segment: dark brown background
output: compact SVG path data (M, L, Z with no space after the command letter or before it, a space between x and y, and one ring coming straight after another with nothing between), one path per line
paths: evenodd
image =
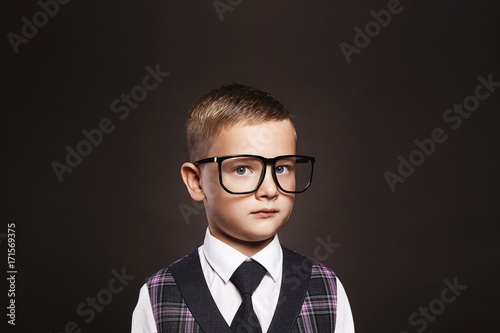
M348 65L338 45L342 42L353 43L355 25L362 28L372 18L369 11L385 9L388 1L244 1L219 19L211 1L75 1L60 6L58 14L15 54L6 36L4 42L2 114L4 222L0 233L6 234L7 223L17 223L17 326L7 332L62 332L67 321L75 321L84 332L129 332L131 316L143 279L200 245L207 222L202 210L185 222L178 207L193 204L180 178L179 167L187 158L183 127L187 110L200 94L216 86L236 81L269 91L285 102L294 115L299 137L298 152L318 157L315 179L310 190L297 198L293 215L280 235L283 244L312 257L321 237L341 245L322 263L335 269L347 289L358 332L417 332L407 320L411 314L440 296L444 278L469 287L428 326L426 332L498 332L498 266L499 256L498 159L500 89L491 95L455 132L442 119L443 112L473 93L480 75L500 81L498 36L500 32L498 7L495 1L401 1L403 9ZM427 138L436 126L444 129L449 138L392 193L382 175L386 170L396 172L398 155L408 156L416 147L413 140ZM102 118L111 118L116 127L61 184L50 166L54 160L64 163L66 144L74 147L83 138L81 130L95 128ZM158 65L170 75L123 121L109 109L112 101L142 82L146 67ZM79 304L108 286L112 269L122 269L136 278L88 324L74 311ZM40 8L35 1L7 1L1 13L4 37L10 32L20 34L23 16L30 18ZM4 278L1 308L7 306ZM6 257L6 238L1 238L2 257Z

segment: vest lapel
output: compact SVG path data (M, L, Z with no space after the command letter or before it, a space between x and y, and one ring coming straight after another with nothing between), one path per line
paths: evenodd
M198 249L195 249L184 258L171 266L170 270L185 301L188 307L200 328L206 333L231 333L230 329L219 310L209 290L204 277L199 258Z
M282 281L278 303L268 332L290 332L301 310L309 284L311 274L312 264L311 260L301 255L282 246L283 252L283 266Z
M171 266L170 270L188 307L200 328L206 333L232 333L214 301L208 288L202 271L197 248L184 258ZM268 333L279 332L290 332L293 327L302 308L310 280L312 264L311 260L282 246L283 254L283 264L282 281L278 303Z

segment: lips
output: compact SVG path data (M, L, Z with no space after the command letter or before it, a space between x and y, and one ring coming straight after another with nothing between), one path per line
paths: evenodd
M278 210L271 208L265 208L258 211L252 212L251 214L258 217L270 217L278 213Z

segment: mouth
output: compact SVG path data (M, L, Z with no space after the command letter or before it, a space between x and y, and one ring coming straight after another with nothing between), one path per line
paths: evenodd
M252 212L251 215L262 218L271 217L278 213L279 211L275 209L270 208L266 208L258 211Z

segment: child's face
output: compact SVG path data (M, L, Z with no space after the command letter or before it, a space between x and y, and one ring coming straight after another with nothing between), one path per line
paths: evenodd
M253 246L248 242L268 243L276 232L286 223L292 211L294 200L294 194L285 193L279 190L272 177L272 166L268 164L264 181L256 191L250 194L242 195L229 194L220 185L218 177L218 163L207 163L202 166L200 181L200 185L205 196L204 202L211 233L215 237L241 251L243 246ZM223 129L215 139L206 157L240 154L251 154L271 158L281 155L294 155L296 151L296 142L295 129L289 120L283 121L269 121L259 125L246 126L236 125L227 129ZM258 212L264 209L271 209L274 211L269 213Z

